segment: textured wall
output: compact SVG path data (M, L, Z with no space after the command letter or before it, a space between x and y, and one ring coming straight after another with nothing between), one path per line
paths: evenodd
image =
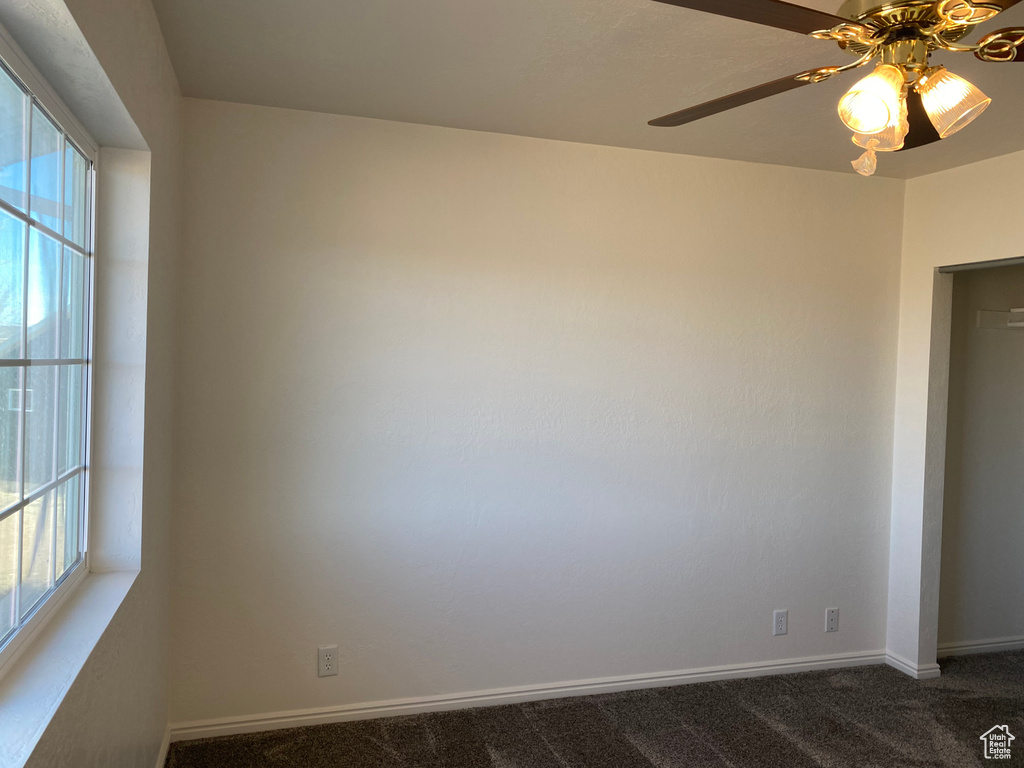
M172 721L883 648L902 182L298 112L187 100L182 350L173 613ZM316 679L315 646L332 640L341 644L341 676ZM771 610L790 609L790 635L770 637ZM843 612L839 634L822 631L826 606ZM857 239L827 235L857 226Z
M945 494L944 498L939 623L939 644L1024 636L1024 590L1006 588L1024 583L1024 560L1020 556L1024 530L1021 502L1024 497L1024 386L1024 331L983 329L977 327L977 311L1024 307L1024 266L960 273L955 277L954 292Z
M29 764L41 768L151 768L156 760L167 722L168 590L169 581L172 414L176 345L175 305L178 278L179 186L181 155L181 98L149 0L67 0L69 9L151 148L151 210L145 406L145 457L141 524L143 529L141 574L47 729Z
M938 636L939 593L947 393L952 275L935 275L936 266L1024 256L1019 230L1020 213L1024 205L1024 191L1012 184L992 195L991 182L1024 171L1024 152L1018 153L907 181L900 289L900 314L896 394L887 639L889 650L915 663L934 663ZM984 225L971 229L969 235L961 228L964 212L977 208L979 199L984 201Z

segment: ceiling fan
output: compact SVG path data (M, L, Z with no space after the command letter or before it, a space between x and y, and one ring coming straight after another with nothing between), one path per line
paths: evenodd
M818 83L878 60L872 73L855 84L839 102L839 117L853 133L853 142L866 151L851 164L860 175L873 175L877 162L876 152L899 151L925 145L951 136L979 116L991 101L977 87L943 67L929 65L930 54L936 51L970 52L984 62L1024 61L1024 28L1004 28L987 35L974 45L959 44L972 28L1015 5L1021 0L846 0L835 15L780 0L657 0L664 3L775 27L838 43L840 48L858 58L845 66L822 67L777 80L652 120L649 125L663 127L677 126L803 86Z

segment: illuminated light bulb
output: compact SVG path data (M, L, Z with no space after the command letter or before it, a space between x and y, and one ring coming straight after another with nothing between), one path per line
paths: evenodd
M856 133L868 135L880 133L897 120L900 108L900 102L905 83L903 72L897 66L886 64L879 64L873 72L853 86L840 100L838 108L839 115L846 126Z
M979 116L990 104L991 100L975 86L966 80L939 67L922 79L917 88L921 96L924 107L933 125L943 139L959 131Z
M894 152L903 148L905 139L909 131L908 111L906 97L901 94L899 101L899 107L883 130L873 134L855 133L852 138L853 142L863 148L879 152Z

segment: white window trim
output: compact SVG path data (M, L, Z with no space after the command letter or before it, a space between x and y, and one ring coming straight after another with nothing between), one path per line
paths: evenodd
M87 357L86 364L87 380L83 382L87 394L82 426L85 443L84 469L80 471L85 510L81 525L82 560L59 579L55 589L38 605L30 616L0 650L0 679L12 668L15 661L55 613L57 609L82 582L89 571L89 521L92 454L92 401L94 389L94 368L92 364L95 320L94 298L95 282L95 236L99 146L75 117L17 45L4 28L0 25L0 58L10 71L22 81L40 105L77 146L91 163L90 200L85 249L90 255L86 279L88 286L87 324L85 329Z
M30 641L23 644L14 663L8 664L0 680L0 768L23 768L70 688L137 579L138 571L83 574L79 587L65 594L51 613L54 619L36 627Z

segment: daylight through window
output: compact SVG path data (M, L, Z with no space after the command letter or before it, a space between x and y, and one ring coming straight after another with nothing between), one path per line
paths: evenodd
M17 78L0 65L0 650L84 558L86 429L90 316L92 163Z

